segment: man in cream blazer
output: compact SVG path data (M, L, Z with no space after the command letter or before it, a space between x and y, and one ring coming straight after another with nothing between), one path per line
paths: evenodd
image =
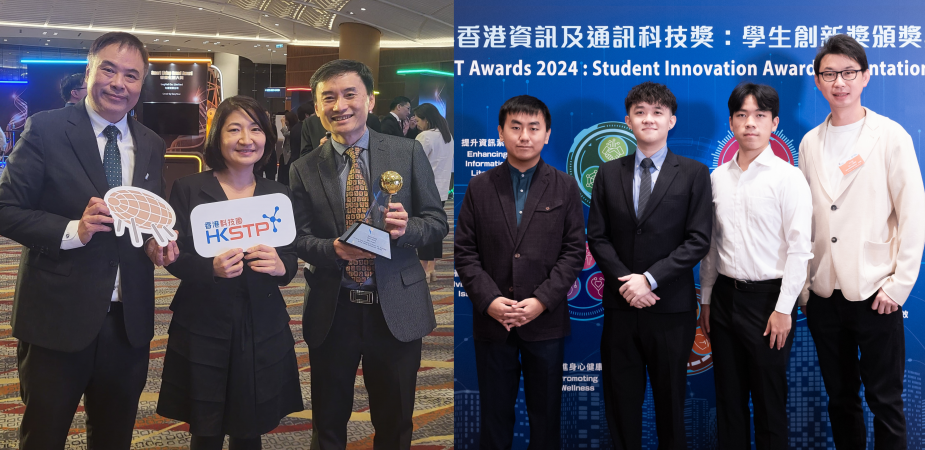
M816 85L830 104L832 112L823 123L805 135L800 145L799 166L810 186L813 199L813 259L809 265L809 278L800 299L815 344L826 390L830 398L828 407L836 449L866 449L866 430L859 390L863 381L866 400L874 416L875 448L906 449L906 428L902 401L905 349L902 306L910 294L918 275L925 241L925 191L911 136L897 123L860 105L861 92L871 78L864 49L848 35L835 35L819 51L814 61Z

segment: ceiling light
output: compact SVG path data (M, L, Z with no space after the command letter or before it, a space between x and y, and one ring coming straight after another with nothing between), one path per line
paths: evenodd
M154 39L154 42L158 42L160 40L158 39Z
M365 8L360 8L361 11L365 11L367 9Z
M199 7L198 10L203 10L203 8L201 7Z
M46 31L41 34L46 35L47 35L47 31Z
M177 50L178 51L180 51L179 47Z
M284 56L286 56L288 55L284 53Z
M264 14L263 16L265 17L269 17L268 14Z
M169 42L169 39L165 39L164 42Z
M277 23L273 25L278 26L280 25Z
M58 35L58 33L56 32L54 32L53 35Z
M355 15L354 14L352 11L348 13L351 15Z
M221 43L219 42L215 42L215 45L219 45Z

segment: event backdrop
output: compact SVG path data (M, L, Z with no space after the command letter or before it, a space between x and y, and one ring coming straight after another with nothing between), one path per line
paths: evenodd
M672 151L714 168L730 159L737 146L729 131L727 101L730 91L744 80L772 85L781 95L780 125L771 142L776 155L795 165L802 135L822 122L830 111L826 101L813 85L812 62L819 45L834 33L850 34L865 45L873 76L862 97L862 104L899 122L912 136L920 162L922 158L922 122L925 117L925 53L922 32L925 3L900 1L876 4L854 0L841 0L837 5L791 0L769 3L753 3L724 0L696 2L530 1L467 0L455 13L455 57L456 205L457 213L470 178L501 163L506 155L497 133L498 109L507 98L526 93L544 100L552 112L552 136L542 155L545 161L572 175L580 185L586 206L599 164L635 152L634 138L624 123L624 99L630 87L647 80L666 84L678 98L677 124L667 139ZM567 340L562 391L562 448L610 448L601 385L602 274L588 253L584 269L568 295L573 334ZM789 365L789 411L791 448L833 448L826 410L827 398L817 364L813 342L801 314ZM474 362L471 305L456 277L455 386L455 437L459 449L478 449L480 399ZM904 308L906 336L905 408L910 449L924 449L922 376L925 370L925 326L918 316L925 313L925 282L918 282ZM689 357L685 421L691 450L716 448L715 395L710 348L699 334ZM642 409L645 449L658 448L650 390ZM529 432L522 395L518 401L514 448L527 448ZM868 448L873 448L872 415L867 411Z

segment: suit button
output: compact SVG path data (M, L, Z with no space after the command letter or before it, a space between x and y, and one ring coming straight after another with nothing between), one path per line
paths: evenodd
M117 267L118 264L114 261L109 261L110 268L111 267Z
M545 206L545 210L547 210L547 211L551 209L547 206L546 208Z
M642 233L642 229L637 229L636 233L637 235L641 235Z
M520 254L518 253L514 255L516 259L517 258L520 258Z
M836 243L837 242L837 238L836 237L832 237L831 240L832 243Z
M832 205L831 208L832 211L836 211L838 209L836 205Z
M513 287L509 287L509 292L513 293L514 292L514 288Z

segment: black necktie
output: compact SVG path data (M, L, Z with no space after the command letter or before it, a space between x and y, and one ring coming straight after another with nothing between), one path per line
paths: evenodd
M116 139L119 133L118 128L113 125L108 125L103 132L107 138L107 142L104 149L103 165L109 187L111 188L122 185L122 171L121 156Z
M654 164L650 158L645 158L640 165L642 170L637 209L637 217L641 217L651 194L652 185L651 180L651 175L649 168L654 166Z

